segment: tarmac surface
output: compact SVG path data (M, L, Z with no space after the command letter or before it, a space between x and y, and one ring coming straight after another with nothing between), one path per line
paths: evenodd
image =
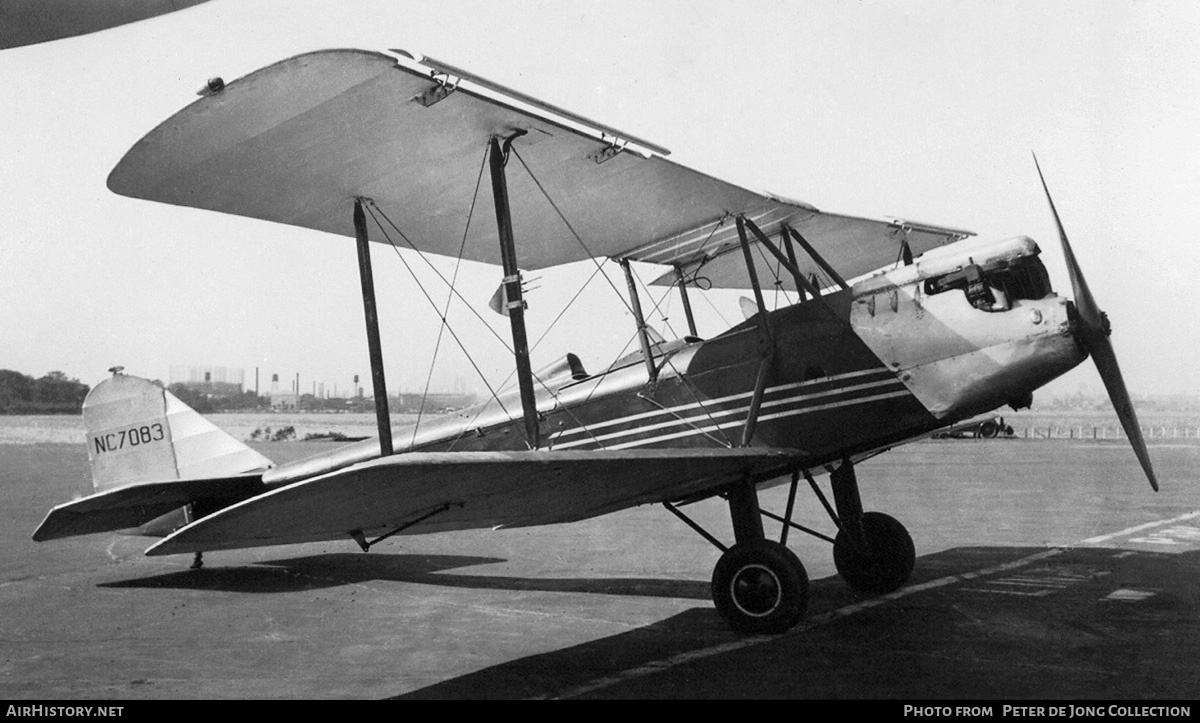
M50 507L89 490L86 453L80 444L0 445L0 698L11 701L207 699L760 698L931 700L1193 700L1200 690L1200 444L1162 444L1150 448L1164 491L1152 493L1128 447L1116 442L1012 440L935 440L901 447L858 467L865 508L885 511L907 524L917 546L917 566L909 585L883 598L857 595L836 576L828 543L791 531L788 542L806 565L812 586L808 615L798 628L779 636L741 636L728 631L711 604L708 582L719 551L660 507L644 507L572 525L392 538L365 555L350 541L208 554L202 570L190 570L191 556L147 558L141 554L153 539L103 534L43 543L28 538ZM721 539L732 539L724 503L709 501L685 510ZM828 533L834 530L819 504L802 485L795 521ZM259 444L277 462L309 454L328 442ZM762 492L763 509L783 513L786 488ZM767 520L768 536L778 536L778 525Z

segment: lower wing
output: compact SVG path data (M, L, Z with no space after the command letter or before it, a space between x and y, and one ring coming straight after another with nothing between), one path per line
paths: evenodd
M642 504L674 500L714 491L748 476L758 482L784 473L793 467L798 454L793 450L753 448L707 449L412 453L390 456L282 487L243 501L187 525L147 550L148 556L351 538L364 542L366 537L403 531L410 534L459 529L529 526L575 521Z

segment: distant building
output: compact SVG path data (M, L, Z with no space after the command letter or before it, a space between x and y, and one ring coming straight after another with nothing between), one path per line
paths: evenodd
M220 366L193 366L171 365L170 370L170 385L179 384L191 390L211 396L229 397L243 394L244 370L240 368L231 368Z
M272 411L284 411L295 410L299 408L300 395L295 393L290 393L272 392L270 395L270 403Z
M389 398L389 409L394 412L411 413L423 412L428 413L438 413L459 410L472 405L476 402L476 395L467 393L430 393L426 395L411 393L401 393ZM424 404L422 409L422 399Z

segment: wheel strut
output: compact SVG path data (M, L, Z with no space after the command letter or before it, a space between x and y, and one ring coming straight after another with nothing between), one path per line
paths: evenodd
M745 541L763 539L765 535L758 500L756 488L748 478L743 483L735 485L729 490L727 498L735 539L739 543Z
M751 633L782 633L794 626L802 618L807 606L809 585L807 574L800 560L785 545L766 539L755 485L751 477L728 489L727 498L736 544L724 552L713 571L712 596L717 610L736 631Z
M783 544L765 538L762 516L766 514L785 523L784 539L788 525L812 532L790 521L798 473L793 475L793 485L788 506L788 517L782 519L760 510L754 478L748 476L725 492L736 544L728 548L670 503L663 503L666 508L720 549L722 554L714 568L711 587L715 607L728 624L736 631L757 634L772 634L786 632L801 620L807 608L809 589L807 572L798 557Z
M897 589L907 581L915 565L915 549L911 538L904 526L893 518L883 513L863 511L853 465L847 459L835 470L831 470L831 484L838 517L839 532L834 542L834 562L840 576L856 590L873 594L883 594Z
M863 510L854 467L850 460L846 460L830 473L831 486L837 513L839 530L856 549L866 553L868 542L862 526Z

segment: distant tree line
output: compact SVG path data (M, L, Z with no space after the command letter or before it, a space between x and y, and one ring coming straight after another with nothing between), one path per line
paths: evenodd
M79 414L90 387L56 370L38 379L12 370L0 370L0 414ZM168 390L194 410L203 414L219 412L265 411L271 410L271 399L235 385L183 383L169 385ZM465 407L475 400L469 395L431 395L427 400L418 395L408 394L388 398L392 412L416 413L423 403L426 414ZM304 393L298 400L299 409L309 411L374 412L374 400L364 397L340 398L324 398ZM154 380L161 387L162 381Z
M0 414L76 414L81 412L83 400L90 390L89 386L67 376L60 371L51 371L39 379L14 371L5 369L0 371Z
M194 410L202 414L218 412L231 412L250 411L270 408L270 398L257 396L253 391L240 391L240 389L221 389L213 387L211 391L203 385L177 383L169 386L169 391Z

